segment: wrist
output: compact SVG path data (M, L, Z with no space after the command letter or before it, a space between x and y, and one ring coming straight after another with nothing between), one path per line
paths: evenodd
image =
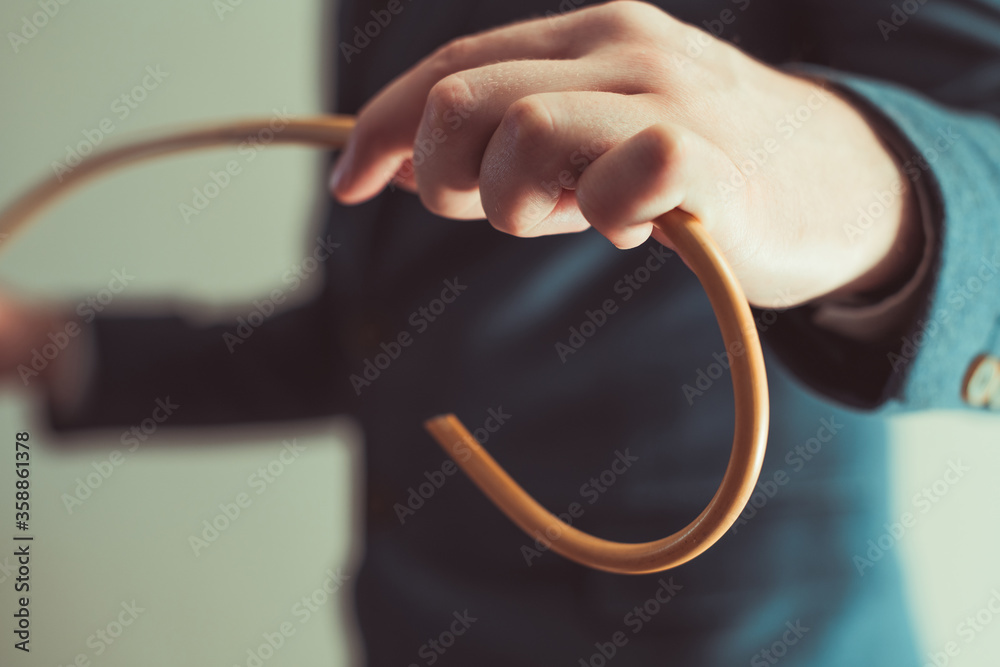
M854 173L849 181L855 193L845 192L842 222L849 258L845 265L851 268L839 286L813 300L817 303L865 304L877 302L899 291L916 273L926 250L926 239L916 185L909 180L904 167L905 158L889 139L894 130L878 112L853 97L849 92L818 77L796 73L795 76L821 86L834 97L842 119L842 136L855 142L852 164L845 168Z
M870 269L818 300L828 302L832 301L856 304L877 302L897 292L916 274L926 249L926 239L919 213L919 206L913 185L901 174L894 184L895 190L899 190L898 207L892 211L894 224L889 226L884 235L873 234L868 248ZM866 218L859 213L857 223L862 225ZM879 210L873 203L872 209Z
M67 336L66 343L59 351L39 378L48 397L50 410L62 419L76 414L83 405L94 370L94 358L96 354L92 331L66 312L53 315L54 328L48 331L58 331Z

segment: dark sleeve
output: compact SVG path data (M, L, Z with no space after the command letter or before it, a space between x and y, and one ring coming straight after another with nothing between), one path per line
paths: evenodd
M194 425L307 418L333 414L344 409L346 368L340 350L333 312L325 291L309 302L291 309L268 311L267 296L256 300L262 309L251 303L242 313L213 324L201 324L177 315L155 316L101 316L94 320L89 331L92 363L80 402L69 412L49 398L49 420L54 430L137 425L155 415L157 421L168 412L170 425Z
M812 57L824 66L794 66L826 80L855 102L896 156L917 196L929 239L920 284L910 285L916 296L903 326L881 339L863 342L818 324L820 308L812 304L782 312L763 337L781 360L807 385L837 402L865 409L922 409L967 407L962 397L963 383L982 354L995 354L1000 313L1000 278L997 267L1000 256L1000 128L1000 5L995 2L934 2L922 3L852 2L837 7L810 3L805 26ZM865 220L845 220L845 230Z

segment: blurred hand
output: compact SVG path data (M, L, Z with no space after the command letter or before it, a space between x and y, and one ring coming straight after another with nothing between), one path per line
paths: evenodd
M790 306L826 295L842 296L879 287L897 279L911 266L919 237L906 179L861 114L833 92L760 63L734 47L649 5L623 0L501 28L449 42L386 86L360 110L358 125L333 174L331 190L342 203L360 203L378 194L391 180L416 193L431 212L454 219L486 218L498 230L523 237L580 231L592 226L621 248L635 247L651 235L666 243L649 221L677 207L700 219L723 249L752 303L759 306ZM859 213L887 191L892 194L883 214L862 234L848 234Z
M57 341L70 341L70 336L65 333L69 320L57 308L33 305L16 299L0 290L0 379L16 378L22 383L30 386L35 379L44 382L52 376L66 345L60 347ZM42 359L33 365L32 358L36 350ZM50 344L53 353L46 356L42 348Z

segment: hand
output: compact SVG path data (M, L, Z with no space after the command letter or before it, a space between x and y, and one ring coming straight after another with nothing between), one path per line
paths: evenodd
M51 377L64 351L56 341L70 340L66 330L69 321L58 309L33 305L18 300L0 290L0 379L17 376L23 384L30 386L35 378L43 382ZM44 348L48 345L56 353L47 355ZM40 361L32 362L35 351L39 353Z
M492 30L448 43L386 86L360 110L358 125L333 174L331 190L342 203L358 203L373 197L391 180L416 193L431 212L454 219L487 218L495 228L521 237L573 232L592 226L621 248L634 247L652 236L669 245L649 221L677 207L700 219L724 251L752 304L764 307L797 305L823 296L844 296L890 284L911 266L918 232L907 180L862 115L851 104L817 84L764 65L730 45L645 3L619 1ZM896 191L882 215L860 236L846 232L877 194Z

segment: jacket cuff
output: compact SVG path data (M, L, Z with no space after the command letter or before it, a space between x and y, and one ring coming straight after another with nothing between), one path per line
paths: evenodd
M866 307L874 310L857 314L862 319L904 303L910 304L910 314L902 319L903 327L884 339L862 341L831 313L828 306L811 305L781 313L775 326L765 334L783 360L802 380L831 398L856 407L877 408L892 400L892 407L905 409L952 408L964 406L963 389L972 368L985 354L996 353L1000 306L995 298L1000 280L1000 192L992 185L1000 181L1000 127L992 116L953 111L902 87L821 67L803 66L795 70L823 79L843 93L863 112L896 155L920 203L928 245L917 275L899 292Z

